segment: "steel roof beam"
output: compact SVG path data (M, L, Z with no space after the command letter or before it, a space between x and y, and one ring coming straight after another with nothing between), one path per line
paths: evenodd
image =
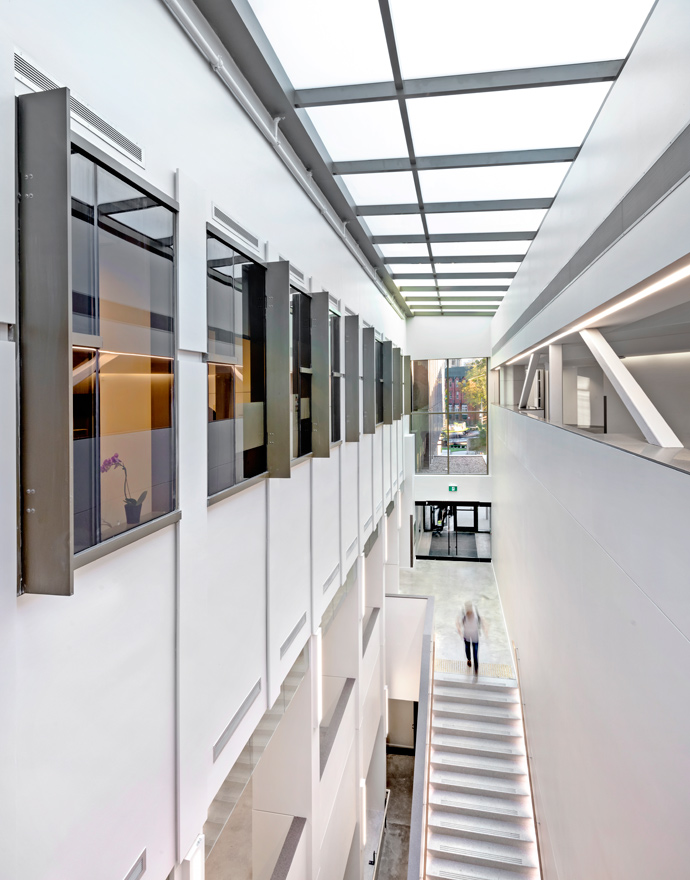
M463 264L486 263L505 263L522 262L525 255L520 254L516 255L481 255L435 256L433 262L439 264ZM432 262L428 256L406 256L404 257L385 257L385 262L390 265L417 264L426 264Z
M454 213L521 210L548 209L553 203L553 198L525 198L521 199L483 200L448 202L424 202L423 209L426 213ZM370 216L416 214L420 212L422 206L413 203L407 204L364 205L355 207L358 216Z
M552 148L487 152L416 157L415 167L418 171L460 168L531 164L543 164L573 161L579 152L579 146L578 147ZM356 160L336 162L331 165L332 173L336 175L406 171L411 171L413 167L408 157L363 160Z
M454 296L450 297L442 297L440 302L447 303L459 302L476 303L496 303L501 301L505 298L502 296L477 297L463 296ZM411 308L426 304L433 304L436 308L437 304L435 299L430 301L428 298L421 298L409 297L405 300Z
M486 286L482 285L479 289L475 286L444 286L440 290L451 292L474 292L478 294L491 291L506 292L508 289L508 285L502 286ZM432 294L437 294L437 290L435 286L399 286L400 292L426 292Z
M400 243L427 243L427 239L431 243L474 242L499 241L532 241L536 236L536 232L489 232L485 233L454 233L432 234L427 237L422 234L380 235L372 237L371 242L378 245Z
M395 81L326 87L297 90L294 95L294 107L301 108L394 100L401 98L409 99L473 93L613 81L618 76L625 60L601 61L455 75L402 80L402 90L396 87Z
M515 277L516 272L508 272L484 273L480 272L470 273L449 273L437 272L435 273L412 273L406 274L397 273L391 274L390 278L397 279L422 280L431 280L435 278L442 279L464 280L469 279L511 279Z

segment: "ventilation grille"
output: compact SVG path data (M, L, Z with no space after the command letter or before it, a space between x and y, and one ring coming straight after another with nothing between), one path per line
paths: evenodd
M143 149L112 126L74 97L70 95L70 107L72 116L89 129L93 131L139 164L143 164ZM15 73L28 85L42 91L58 89L60 86L39 70L22 56L15 52L14 59Z
M243 719L251 707L261 691L261 680L259 679L256 683L215 744L213 748L213 761L216 761Z
M290 264L290 272L291 276L299 282L299 283L304 284L305 280L305 276L303 272L302 272L294 266Z
M260 248L260 241L258 237L254 235L234 220L224 211L214 205L213 208L213 214L214 218L224 225L236 235L251 246L254 251L259 252Z
M280 658L282 659L294 641L300 631L306 623L307 617L306 612L305 612L293 630L280 648Z
M125 880L138 880L142 877L146 870L146 851L145 849L135 864L128 873L125 878Z
M339 573L340 567L338 563L325 582L323 586L323 593L327 592L327 591Z

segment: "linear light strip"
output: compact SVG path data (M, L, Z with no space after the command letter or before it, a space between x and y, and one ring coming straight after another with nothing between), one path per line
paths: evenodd
M551 337L538 345L508 361L506 365L510 365L563 338L591 326L604 318L621 310L680 281L690 277L690 264L689 264L617 303L609 307L571 328Z

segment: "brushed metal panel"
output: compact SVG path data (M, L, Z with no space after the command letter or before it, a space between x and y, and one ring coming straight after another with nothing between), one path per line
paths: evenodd
M345 439L348 442L359 442L360 432L360 324L358 315L347 315L344 320L345 324Z
M311 304L311 330L312 380L311 400L312 414L312 448L313 456L319 458L328 458L330 454L330 368L329 345L329 293L323 292L313 292Z
M363 434L374 434L376 427L376 376L375 353L375 332L373 327L367 327L362 330L362 369L363 383L362 387L363 407Z
M389 425L393 424L393 345L391 341L384 341L383 346L383 423Z
M402 358L402 353L399 348L393 347L393 418L396 422L401 419L403 406L402 383L402 373L403 369Z
M290 336L290 291L289 264L286 260L267 263L266 282L266 394L267 416L267 470L270 478L289 478L291 453L290 444L290 425L291 405L289 340Z
M411 356L403 356L403 380L404 384L403 397L403 415L410 415L412 411L412 381L411 360Z
M20 187L19 211L20 237L19 260L20 449L21 521L21 582L24 592L55 595L73 594L72 372L71 198L70 181L70 92L63 88L21 96L17 100L17 120Z

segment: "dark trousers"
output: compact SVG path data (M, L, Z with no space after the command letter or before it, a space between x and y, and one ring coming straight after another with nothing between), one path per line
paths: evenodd
M478 670L478 642L471 642L465 639L464 641L467 660L469 663L471 660L471 653L470 646L472 646L474 657L474 668Z

